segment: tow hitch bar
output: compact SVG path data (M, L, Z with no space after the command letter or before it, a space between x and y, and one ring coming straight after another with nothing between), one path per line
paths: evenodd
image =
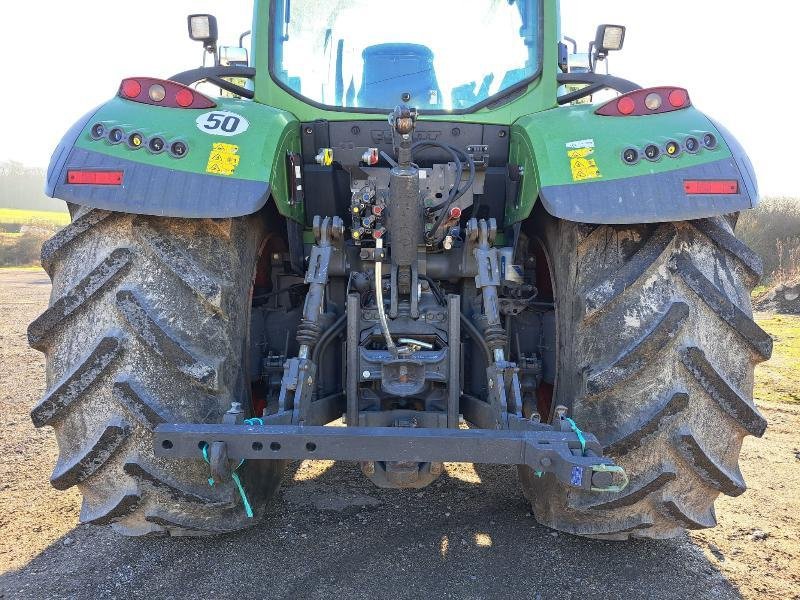
M225 462L235 465L242 460L267 459L275 460L304 459L364 461L472 462L490 464L527 465L539 476L551 472L563 483L582 490L601 492L619 492L627 486L628 479L623 469L608 458L602 456L602 448L594 436L579 430L571 420L563 418L560 430L511 415L508 430L372 427L354 427L241 424L164 424L155 428L154 453L160 457L202 459L202 449L207 446L215 449L215 456L225 457ZM218 471L222 465L211 465Z

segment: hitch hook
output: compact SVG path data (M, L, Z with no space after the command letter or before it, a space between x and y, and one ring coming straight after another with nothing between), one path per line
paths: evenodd
M617 465L598 464L591 466L593 474L598 472L603 473L615 473L621 475L622 481L617 484L612 484L602 487L592 485L590 490L594 492L599 492L614 493L623 491L627 486L629 482L629 478L626 472L621 466Z

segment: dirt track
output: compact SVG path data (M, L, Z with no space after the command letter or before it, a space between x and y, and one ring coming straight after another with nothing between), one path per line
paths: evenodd
M444 478L424 491L380 491L365 480L353 465L320 461L293 465L269 518L251 530L219 538L121 538L109 530L78 525L79 492L55 492L47 482L58 453L51 429L35 430L27 413L43 392L43 358L26 346L26 324L46 307L50 284L44 272L0 271L0 598L254 598L471 598L749 598L800 599L800 405L761 403L770 425L764 440L746 439L741 467L750 488L741 498L723 498L716 504L719 527L668 541L599 542L557 534L537 525L526 509L512 468L450 464Z

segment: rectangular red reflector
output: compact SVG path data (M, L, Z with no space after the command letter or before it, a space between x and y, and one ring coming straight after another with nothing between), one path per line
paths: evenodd
M83 170L68 170L67 175L67 183L71 184L86 185L122 185L124 172L122 171L105 171Z
M739 184L738 180L684 180L684 190L687 195L726 195L739 193Z

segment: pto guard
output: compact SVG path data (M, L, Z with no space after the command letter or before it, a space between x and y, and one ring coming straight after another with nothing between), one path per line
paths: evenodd
M299 124L289 113L251 102L231 99L217 99L218 107L209 109L185 109L154 106L128 101L117 97L84 116L66 133L53 154L47 175L46 194L52 197L94 208L146 215L192 218L227 218L256 213L273 195L281 213L290 218L302 219L302 208L289 203L285 158L287 152L299 150ZM69 170L120 171L124 173L122 185L77 185L68 183L67 174ZM174 142L183 142L189 150L179 157L168 151ZM128 143L128 136L139 133L146 143L136 148ZM163 140L166 147L156 153L147 144L154 138ZM220 126L228 115L237 126L232 132L223 131ZM107 134L115 128L125 133L121 141L113 143ZM92 127L101 123L106 134L99 138L92 135Z
M512 126L511 162L520 165L524 174L521 198L538 197L546 211L555 217L576 222L603 224L626 224L677 221L713 217L752 208L758 203L758 188L751 163L740 145L726 129L692 107L663 114L622 117L608 117L595 114L598 105L576 105L563 107L523 117ZM687 194L684 188L685 181L737 181L737 193L723 194ZM530 216L532 205L522 202L506 212L506 225ZM688 152L685 142L689 137L702 141L704 134L713 134L716 144L712 149L701 145L696 152ZM628 147L637 149L641 158L633 164L626 164L621 157ZM662 151L657 160L647 160L642 149L652 144L658 146ZM669 156L663 150L670 141L678 142L681 149L677 155Z

